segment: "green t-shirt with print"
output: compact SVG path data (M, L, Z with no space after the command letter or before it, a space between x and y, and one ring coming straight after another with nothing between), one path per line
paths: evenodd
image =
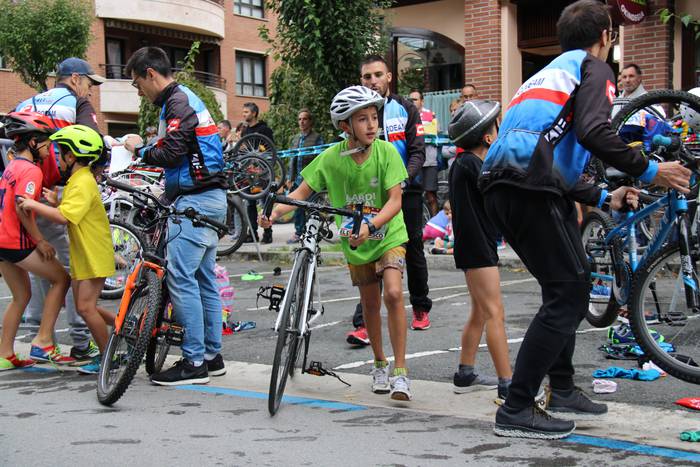
M406 180L408 176L406 169L398 152L392 144L381 140L375 140L372 145L370 154L366 161L359 165L349 156L340 156L341 152L348 149L348 141L343 141L325 150L310 163L302 172L303 179L315 192L326 191L332 207L353 209L356 203L364 203L365 219L369 220L377 214L389 199L388 190ZM336 222L339 229L343 251L349 264L357 265L366 264L377 260L387 251L409 241L401 210L392 219L355 250L350 249L348 238L352 231L352 218L336 216Z

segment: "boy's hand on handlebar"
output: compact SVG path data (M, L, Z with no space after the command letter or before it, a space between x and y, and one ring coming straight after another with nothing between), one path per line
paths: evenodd
M635 209L638 207L639 197L639 190L632 187L623 186L615 190L611 193L612 197L611 196L610 206L612 210L620 211L627 207Z
M348 240L351 247L357 247L364 243L368 239L369 235L369 229L366 223L363 223L360 228L359 234L355 236L356 235L351 235Z
M681 165L680 161L675 161L671 162L663 162L658 164L658 171L652 183L670 188L675 189L683 193L688 193L690 181L691 171L687 168Z

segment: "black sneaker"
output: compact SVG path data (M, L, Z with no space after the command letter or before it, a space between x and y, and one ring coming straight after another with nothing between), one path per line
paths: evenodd
M217 354L212 360L205 360L205 364L206 364L209 375L214 376L221 376L226 374L226 370L224 361L221 354Z
M272 229L264 229L264 232L260 243L265 244L270 244L273 242L272 235Z
M571 434L575 429L576 425L574 421L563 420L551 417L548 413L537 407L528 407L520 410L512 409L505 405L503 405L498 408L496 415L496 422L494 428L494 433L499 436L550 440L563 438Z
M547 407L551 412L595 416L607 414L608 409L606 404L598 403L594 402L585 394L581 388L577 387L567 393L563 393L555 390L551 390Z
M496 389L498 386L498 379L494 377L483 376L473 373L466 375L460 372L455 372L453 379L453 392L457 394L461 394L474 391Z
M76 346L72 347L69 355L78 363L86 364L91 363L93 359L100 356L99 348L97 346L93 341L89 341L88 345L83 348L80 348Z
M205 384L209 382L208 372L206 363L196 367L186 359L183 358L175 363L171 368L151 376L150 380L154 384L167 386L193 384Z

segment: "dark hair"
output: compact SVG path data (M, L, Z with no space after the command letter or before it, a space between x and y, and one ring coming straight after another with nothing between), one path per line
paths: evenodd
M390 69L389 65L385 59L385 58L380 55L376 54L369 54L365 56L364 56L362 60L360 65L360 69L364 66L372 63L379 62L383 63L386 67L388 71Z
M611 29L611 20L608 7L604 4L597 0L578 0L565 8L562 13L557 23L557 32L560 44L564 52L577 49L585 49L592 46L597 43L603 31Z
M258 117L259 113L259 107L253 102L247 102L243 104L244 109L245 108L249 108L248 109L255 114L256 118Z
M412 88L409 94L414 93L414 92L419 94L421 100L425 99L424 98L423 93L420 89L414 88Z
M309 109L310 108L303 107L305 108L301 108L298 112L297 115L304 113L308 114L310 121L314 121L313 115Z
M630 64L626 64L622 69L623 70L629 68L634 68L637 74L641 76L642 75L642 71L640 67L637 64L633 63L628 63Z
M230 130L232 129L232 126L229 120L225 119L224 119L220 121L219 124L223 124L225 126Z
M165 51L158 47L142 47L132 54L127 63L125 69L126 75L130 77L132 72L138 76L145 76L148 68L151 68L163 76L168 77L172 75L172 68L171 63Z
M35 139L37 144L48 140L49 136L50 135L42 133L36 132L30 132L26 133L21 133L13 137L13 148L15 152L20 152L29 149L29 142L33 139Z

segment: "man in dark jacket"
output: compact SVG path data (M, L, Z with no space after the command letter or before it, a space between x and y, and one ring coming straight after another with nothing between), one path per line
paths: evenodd
M574 383L573 355L577 328L588 310L590 287L590 270L578 227L574 201L596 206L609 205L611 209L620 209L627 203L636 204L637 191L626 186L612 192L579 181L592 153L601 160L648 183L671 187L687 193L690 172L676 162L658 164L624 143L611 129L609 117L615 93L614 75L605 61L616 36L606 5L596 0L579 0L564 9L557 25L559 39L564 53L523 84L512 100L502 122L498 138L491 146L483 165L480 180L486 211L541 286L543 303L530 325L519 350L512 380L505 403L497 411L494 432L502 436L553 439L567 437L575 428L575 422L550 417L534 407L534 400L544 376L548 374L551 391L548 410L588 416L603 415L608 406L590 400Z
M303 107L298 114L298 122L300 133L294 136L289 149L294 149L307 148L324 144L324 140L318 133L313 130L313 118L309 109ZM301 183L301 172L315 156L296 156L290 158L286 185L290 192L296 189ZM294 214L295 232L287 242L289 244L298 242L303 231L305 215L303 209L297 209Z
M241 137L251 134L260 134L269 138L274 144L274 137L272 129L263 121L258 120L259 110L258 106L252 102L248 102L243 105L243 116L247 126L241 132ZM258 237L258 224L257 219L258 215L257 208L257 203L254 199L247 202L247 211L250 225L256 241ZM264 230L261 243L267 244L272 243L272 227ZM251 242L254 240L248 235L244 241Z
M427 263L425 258L422 239L423 190L420 181L420 175L425 158L425 152L422 121L418 110L412 102L390 92L390 86L392 75L384 58L377 55L368 55L361 64L361 84L377 92L386 98L385 104L379 112L380 128L380 137L394 144L406 167L409 177L405 184L402 199L402 210L409 240L406 246L406 267L410 300L414 316L410 327L415 330L426 330L430 327L429 312L433 304L428 296L429 292ZM364 324L361 305L358 303L353 321L356 329L348 334L346 339L348 343L356 345L369 345L369 340Z

